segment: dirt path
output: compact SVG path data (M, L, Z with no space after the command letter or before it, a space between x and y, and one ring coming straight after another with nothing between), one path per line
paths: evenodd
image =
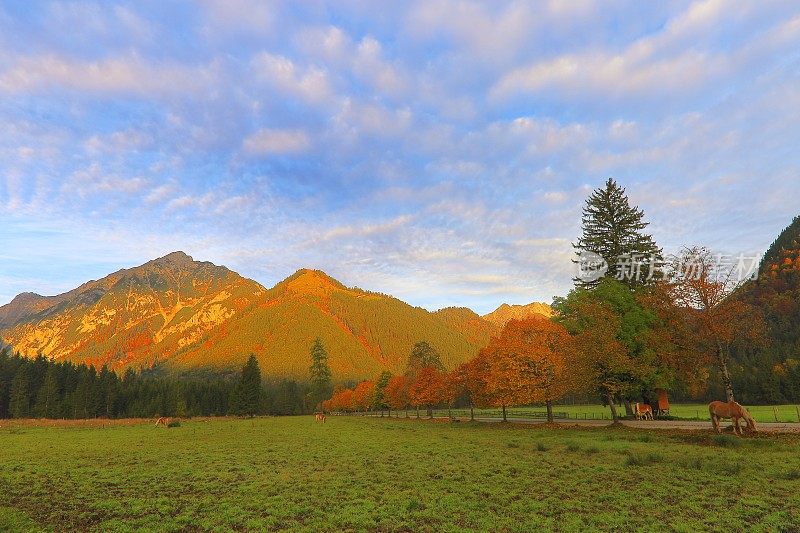
M675 420L671 421L663 420L649 421L621 420L622 425L629 427L641 429L653 429L708 430L712 429L711 423L707 421L685 421ZM800 423L757 423L758 431L772 433L800 433ZM566 426L591 427L602 427L610 424L609 420L573 420L556 420L556 423ZM537 419L515 418L509 417L507 422L529 424L544 424L545 420ZM492 418L476 417L476 421L496 423L501 422L502 418ZM724 428L731 423L723 421L722 426ZM468 418L459 418L463 421L468 421Z

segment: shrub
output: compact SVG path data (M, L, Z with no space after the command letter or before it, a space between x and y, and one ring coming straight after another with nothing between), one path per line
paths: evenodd
M176 420L174 420L169 422L167 427L170 428L181 427L181 425L180 421Z
M578 444L573 441L568 441L567 444L567 450L573 452L577 451L581 448Z
M541 442L537 442L536 446L536 450L540 452L544 452L549 451L550 448L548 446Z

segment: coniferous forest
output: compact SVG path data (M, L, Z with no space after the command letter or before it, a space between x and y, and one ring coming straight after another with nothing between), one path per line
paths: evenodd
M87 365L52 361L44 357L30 358L13 355L7 347L0 352L0 418L48 418L59 419L114 418L170 416L178 417L240 415L287 415L302 414L312 411L314 406L309 406L308 385L291 380L278 380L261 383L254 375L260 376L254 357L239 375L165 376L152 371L137 372L129 368L122 376L104 367L99 370Z

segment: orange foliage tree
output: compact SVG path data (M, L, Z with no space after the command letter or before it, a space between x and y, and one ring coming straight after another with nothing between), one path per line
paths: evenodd
M676 303L684 308L693 320L696 349L710 360L715 360L720 372L728 401L734 401L734 392L729 370L730 346L735 340L745 340L751 343L763 343L766 335L766 326L762 315L756 309L732 296L745 280L741 279L735 265L724 264L705 247L691 247L683 250L672 266L671 289Z
M358 384L353 391L352 396L352 401L354 409L360 411L367 411L372 407L375 388L375 381L364 380Z
M575 358L574 340L563 326L545 318L529 318L529 319L509 321L498 338L494 340L489 365L488 387L491 394L505 405L546 404L548 422L553 422L552 402L559 399L575 387L574 375L570 370L569 365Z
M446 374L433 366L425 366L414 373L413 380L409 385L408 392L409 403L416 408L418 418L419 416L419 408L425 405L428 409L428 415L432 418L432 407L441 403L447 400L447 385Z
M385 389L385 400L390 409L394 409L397 411L407 409L409 404L408 389L409 385L408 380L405 375L398 375L390 378ZM406 418L408 414L406 410Z

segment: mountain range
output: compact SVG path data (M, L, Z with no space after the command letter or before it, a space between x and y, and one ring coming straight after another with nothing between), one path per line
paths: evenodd
M119 369L157 368L179 372L200 370L229 371L240 368L251 352L257 357L265 377L305 377L310 363L309 350L314 338L321 337L330 355L329 361L335 381L346 381L375 376L382 371L402 372L413 344L424 339L438 350L446 367L452 367L474 356L508 320L538 314L550 316L550 307L536 302L525 306L503 306L483 317L467 308L450 307L432 313L387 295L345 286L321 271L302 269L269 289L224 267L197 261L179 251L134 268L121 270L55 297L24 293L0 308L0 332L3 341L27 357L41 354L52 359L63 359Z

